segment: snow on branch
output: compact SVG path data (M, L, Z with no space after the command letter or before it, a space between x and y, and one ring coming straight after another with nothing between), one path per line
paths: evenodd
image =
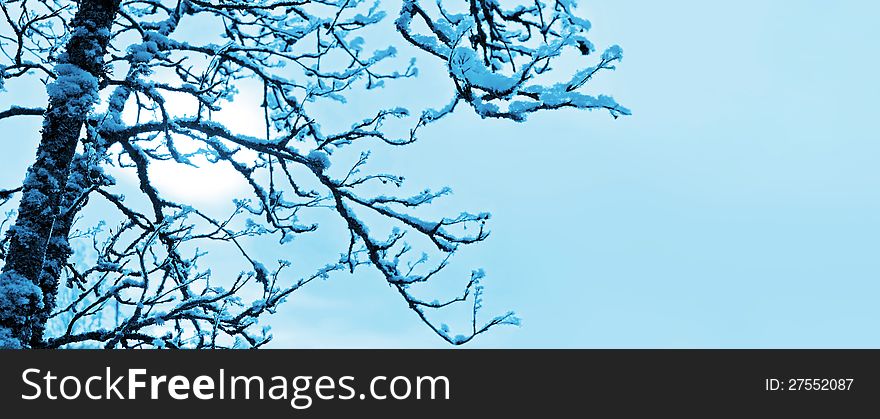
M622 59L622 49L615 44L593 59L597 50L586 36L590 23L576 15L573 0L534 1L466 0L442 0L428 8L416 0L405 0L395 25L407 41L444 62L457 91L450 104L439 110L424 111L416 128L439 119L452 112L459 101L467 102L477 114L485 118L500 118L522 121L536 111L569 108L608 111L614 118L631 112L607 95L592 96L579 91L601 70L615 70L615 63ZM570 60L596 62L566 77L553 68L553 63L568 55Z
M601 109L616 117L631 113L609 96L585 94L589 80L622 60L621 48L614 46L599 54L585 36L590 23L577 17L571 0L525 3L490 0L445 0L426 8L417 0L406 0L394 24L398 36L444 64L457 93L442 109L415 112L401 107L351 108L351 125L342 129L320 110L326 103L342 103L397 80L418 76L415 64L391 45L366 40L388 18L380 3L361 0L233 1L121 1L110 31L96 34L110 44L90 69L57 60L64 54L96 54L93 48L72 51L66 40L89 25L74 19L76 2L43 0L1 3L5 23L0 24L0 88L30 75L45 83L51 112L88 113L77 153L71 160L68 184L55 187L61 197L43 269L42 284L63 283L66 290L47 301L49 329L40 345L50 348L98 345L109 348L257 348L271 340L270 328L257 324L300 288L338 273L373 269L432 332L451 344L461 345L496 326L520 324L515 314L483 315L484 272L478 269L460 278L458 291L439 299L425 298L426 284L446 273L456 252L488 238L490 213L458 211L442 216L429 208L451 193L448 187L407 192L403 176L373 169L370 153L416 141L416 129L454 112L460 102L482 116L522 121L535 112L562 108ZM154 179L159 165L218 165L229 169L245 188L226 210L201 208L166 194ZM328 237L340 249L320 260L265 261L252 243L268 238L291 250L299 237L343 230L343 237ZM222 114L232 106L255 106L262 118L246 120L260 134L243 135ZM221 272L208 266L208 250L226 248L238 254L242 272ZM25 284L18 277L7 280L8 300L48 292ZM558 74L551 64L573 52L583 64L572 74ZM469 324L451 328L439 318L456 307L470 315ZM43 108L14 106L0 113L0 118L47 113ZM256 87L261 103L241 105L239 93ZM135 184L128 188L111 174L130 172ZM91 208L102 208L104 221L88 221ZM404 126L402 137L387 127L395 121ZM2 203L20 190L0 191Z

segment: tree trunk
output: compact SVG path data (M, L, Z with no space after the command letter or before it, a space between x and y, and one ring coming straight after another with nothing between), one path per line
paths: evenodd
M0 347L33 347L41 344L47 313L53 310L59 277L44 272L60 271L70 253L66 243L66 228L57 229L67 222L58 218L68 214L62 206L80 133L86 118L98 98L98 84L103 72L103 57L106 53L111 27L119 7L120 0L81 0L79 9L71 23L71 36L54 69L57 77L47 88L50 103L44 116L41 139L34 164L29 168L24 182L17 220L9 232L9 250L0 280Z

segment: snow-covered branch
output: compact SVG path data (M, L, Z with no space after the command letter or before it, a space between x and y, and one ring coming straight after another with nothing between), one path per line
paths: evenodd
M428 7L415 0L404 0L391 42L368 41L388 17L381 4L361 0L233 1L183 0L66 1L32 0L0 3L0 89L29 77L46 85L46 107L13 106L0 112L0 120L25 115L44 117L42 147L23 187L0 192L2 204L21 191L21 207L0 246L4 264L0 285L0 346L65 347L94 344L109 348L225 348L262 347L272 335L258 320L275 312L288 297L309 283L372 268L426 327L451 344L461 345L496 326L520 323L512 312L486 317L482 310L484 272L478 269L460 279L458 291L439 299L423 298L428 282L446 274L456 252L489 238L489 213L453 211L443 216L427 209L451 193L447 186L410 193L402 175L372 168L371 153L404 153L420 128L468 106L480 116L523 121L534 112L564 108L601 109L616 117L631 113L609 96L585 93L591 79L615 67L623 55L616 45L599 54L585 36L590 23L577 17L571 0L525 2L488 0L443 0ZM415 58L400 57L399 42L412 44L446 69L455 94L443 107L414 112L399 106L349 107L343 115L325 115L326 106L369 94L396 80L417 77ZM216 166L227 168L244 187L228 198L231 208L198 207L165 191L155 179L159 165ZM321 259L266 261L253 243L269 240L292 251L298 238L322 233L339 248ZM221 272L209 266L208 250L236 253L241 272ZM440 321L448 309L469 313L470 323L453 328ZM565 56L575 56L579 70L563 75L550 65ZM229 110L256 108L261 116L236 123ZM241 92L258 92L259 103L242 101ZM131 173L132 185L114 178L117 173Z

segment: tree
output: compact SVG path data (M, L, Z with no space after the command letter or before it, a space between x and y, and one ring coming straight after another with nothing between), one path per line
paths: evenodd
M0 202L20 202L2 244L3 269L0 279L0 347L56 348L93 341L108 347L260 347L272 337L255 323L305 284L335 272L369 266L378 271L416 316L448 343L460 345L495 326L520 322L512 312L480 321L482 270L473 271L458 295L430 302L413 291L442 272L458 248L487 239L489 214L467 212L431 220L417 215L421 208L450 193L448 188L401 196L386 191L403 187L403 177L367 170L371 144L403 146L416 141L417 130L465 105L482 117L524 121L531 112L564 108L605 110L615 117L630 113L610 97L584 95L583 88L599 71L612 70L623 54L615 45L599 55L585 35L591 24L575 16L573 1L442 0L427 6L418 0L404 0L394 24L396 39L445 66L455 93L443 108L425 110L413 118L405 108L378 109L357 117L349 129L325 133L319 104L366 93L394 80L418 76L413 59L408 66L395 59L397 48L371 49L366 41L386 16L382 4L351 0L174 0L13 0L0 3L5 20L0 29L0 87L36 77L46 85L46 108L12 106L0 113L0 118L41 117L43 121L36 157L20 187L0 192ZM249 196L235 198L232 213L220 215L167 198L151 181L150 165L161 161L184 165L222 164L233 168L250 187ZM314 234L326 220L341 222L347 233L338 239L343 250L315 273L293 281L285 275L290 262L280 261L267 268L242 242L257 237L273 237L283 244L301 235ZM255 87L262 90L263 135L259 138L231 131L215 114L234 103L237 91ZM236 276L217 275L199 265L205 248L224 245L237 250L250 269ZM431 313L465 303L472 318L465 334L454 334ZM128 196L109 170L136 172L139 190ZM85 215L98 201L115 211L103 221L84 225ZM578 54L581 70L565 73L550 67L559 57ZM192 25L198 25L198 33L214 32L214 42L194 42ZM61 285L77 291L60 305L56 298ZM89 244L81 256L73 254L72 239ZM56 332L47 332L47 323L61 318L65 324ZM110 312L109 326L93 326Z

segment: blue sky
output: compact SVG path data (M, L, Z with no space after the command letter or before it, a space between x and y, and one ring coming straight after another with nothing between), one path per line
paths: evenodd
M523 327L500 330L475 342L477 347L878 347L880 336L873 331L880 317L880 165L875 121L880 30L872 21L880 6L868 1L820 2L581 1L580 11L593 22L592 40L600 47L619 42L626 56L618 71L597 79L592 91L610 93L635 114L615 121L603 114L571 111L538 115L525 124L483 121L464 111L424 131L423 140L411 150L411 164L396 162L403 172L417 179L442 179L455 189L454 201L493 212L493 237L459 257L457 263L481 265L487 270L487 300L493 308L515 308L524 318ZM380 284L344 280L308 290L328 306L309 308L288 305L293 333L285 336L275 327L278 344L305 342L312 345L442 347L442 343L410 319L403 307L381 296Z
M880 151L876 131L880 31L875 21L880 5L869 1L734 2L593 0L580 3L579 12L593 22L592 40L601 48L618 42L626 55L618 70L597 79L590 91L611 94L634 114L616 121L601 113L566 111L534 115L526 124L481 120L465 110L423 130L421 140L403 152L378 157L391 170L405 174L414 185L451 186L455 191L448 208L486 210L493 214L491 239L458 255L453 270L483 266L487 273L487 310L516 310L523 319L523 327L497 329L467 347L880 347L880 336L874 331L880 316ZM378 276L367 273L352 277L340 276L304 289L271 319L276 347L448 347L419 322ZM27 125L5 123L10 152L0 155L3 187L19 178L35 144ZM435 61L423 60L421 79L386 88L387 98L425 91L435 106L444 103L449 87Z

